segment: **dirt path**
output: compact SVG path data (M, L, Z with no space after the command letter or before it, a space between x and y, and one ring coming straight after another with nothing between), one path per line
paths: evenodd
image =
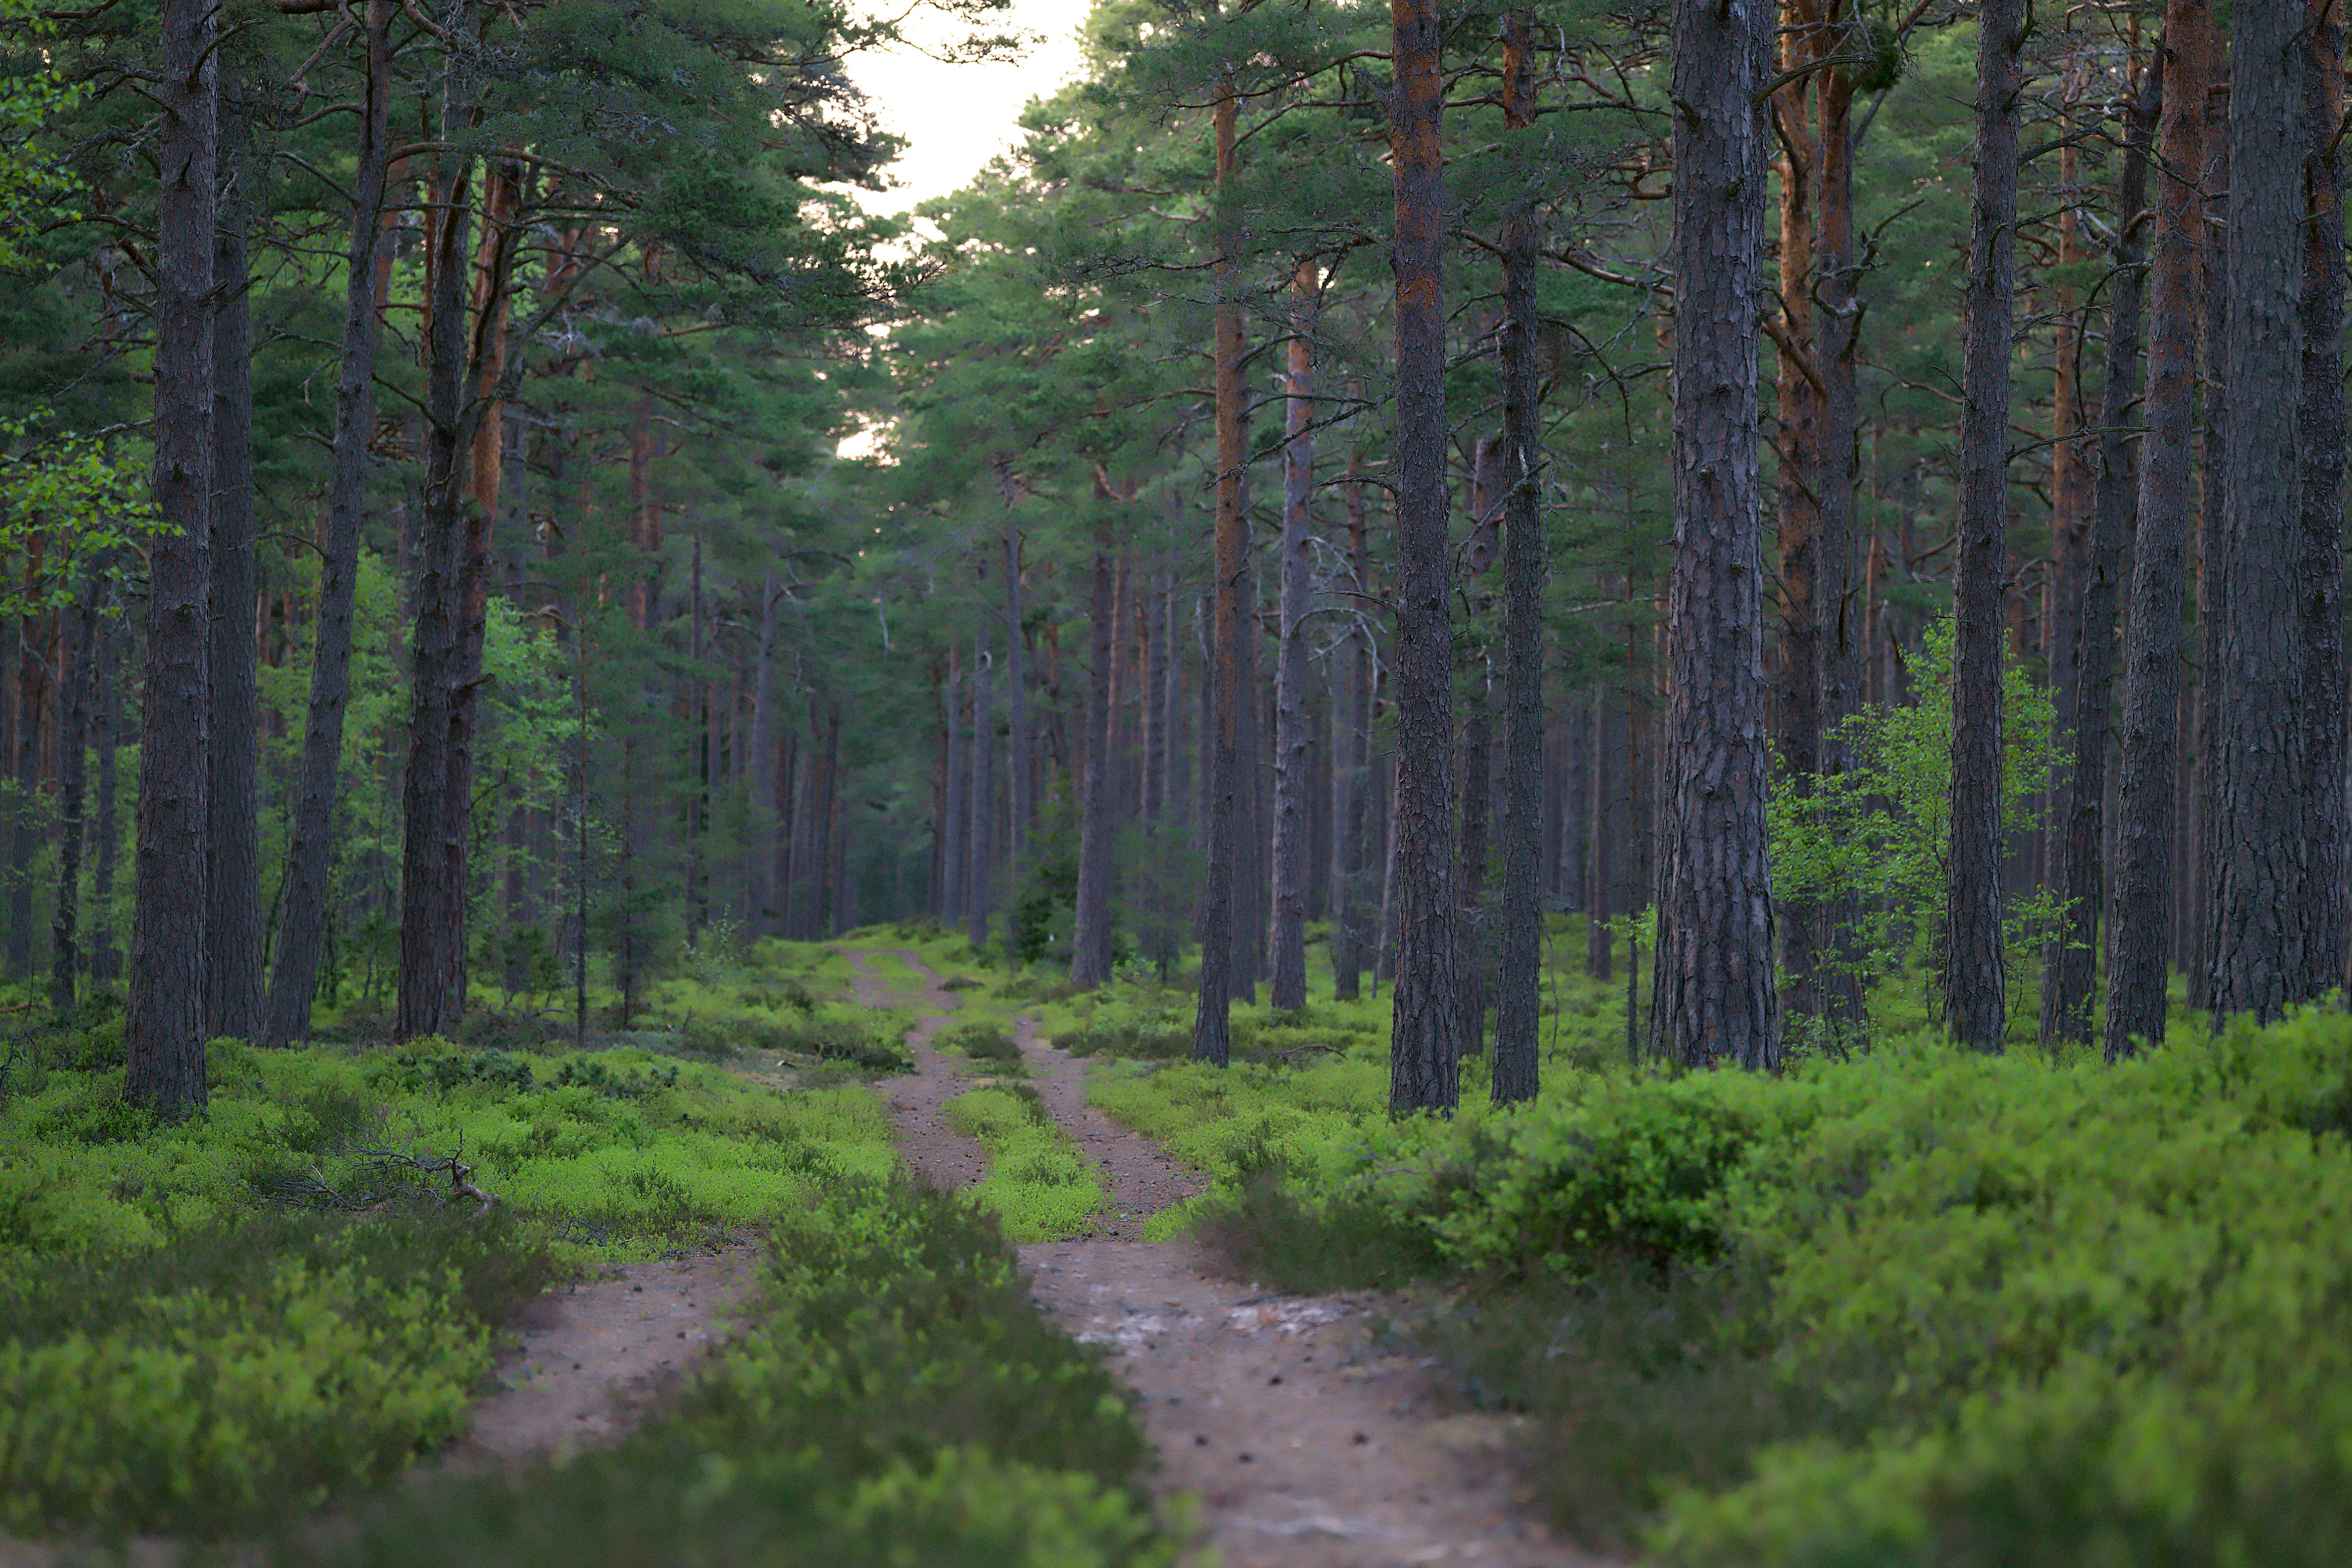
M892 990L860 951L841 949L853 970L856 998L862 1005L879 1007L912 1005L919 1011L920 1019L906 1038L916 1071L892 1079L885 1093L905 1159L913 1169L943 1188L958 1189L978 1182L987 1172L986 1153L978 1141L949 1125L943 1106L963 1089L952 1063L929 1044L958 1005L952 994L939 988L938 979L910 953L895 954L919 976L922 989L911 995Z
M1025 1022L1016 1037L1048 1107L1103 1173L1118 1210L1099 1237L1021 1247L1038 1300L1083 1341L1105 1346L1118 1373L1140 1394L1140 1414L1161 1458L1160 1485L1200 1499L1205 1546L1215 1549L1224 1568L1402 1568L1415 1564L1476 1563L1503 1568L1567 1568L1593 1561L1548 1538L1501 1457L1510 1427L1496 1417L1446 1415L1424 1364L1373 1352L1368 1330L1376 1298L1286 1296L1214 1276L1192 1244L1132 1241L1142 1217L1201 1189L1202 1178L1085 1102L1086 1063L1046 1047ZM897 1110L911 1163L940 1169L938 1105L955 1091L951 1070L927 1045L937 1017L915 1030L919 1068ZM853 952L862 1000L880 1003L885 989ZM926 1011L953 1005L930 978ZM985 1159L973 1148L970 1181L984 1172Z
M520 1321L520 1344L503 1356L492 1373L492 1392L476 1405L467 1434L447 1455L448 1463L463 1467L571 1450L583 1445L616 1438L633 1429L692 1363L725 1336L725 1318L747 1297L758 1279L761 1249L747 1245L719 1253L698 1252L681 1258L608 1268L602 1277L559 1288L528 1305Z
M1020 1019L1014 1035L1024 1063L1049 1110L1103 1174L1112 1195L1113 1212L1103 1218L1097 1234L1105 1238L1131 1240L1139 1237L1143 1219L1206 1189L1206 1178L1172 1158L1149 1140L1118 1124L1086 1100L1086 1076L1090 1063L1049 1047L1040 1038L1034 1019Z

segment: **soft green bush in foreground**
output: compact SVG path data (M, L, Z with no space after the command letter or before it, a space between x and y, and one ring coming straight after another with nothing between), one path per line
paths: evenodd
M207 1112L165 1126L123 1103L121 1071L102 1032L37 1039L16 1051L0 1101L0 1531L143 1531L204 1535L238 1531L387 1476L457 1432L509 1309L573 1263L651 1254L769 1222L834 1185L895 1169L887 1120L865 1089L781 1092L707 1066L626 1049L541 1059L423 1041L396 1052L259 1051L215 1041ZM473 1184L498 1196L490 1211L452 1189L460 1155Z
M1640 1465L1606 1497L1563 1475L1554 1499L1577 1525L1604 1538L1652 1518L1661 1557L1706 1568L1780 1564L2338 1564L2352 1555L2352 1017L2314 1010L2263 1030L2243 1025L2122 1065L1971 1056L1917 1043L1769 1079L1729 1071L1677 1078L1564 1074L1536 1106L1504 1114L1470 1103L1453 1123L1357 1117L1352 1133L1286 1161L1278 1194L1250 1197L1229 1182L1210 1219L1265 1236L1286 1226L1292 1253L1328 1259L1308 1233L1360 1229L1369 1215L1420 1234L1431 1262L1477 1284L1432 1330L1486 1399L1531 1406L1559 1437L1539 1446L1547 1469ZM1255 1137L1297 1149L1309 1120L1236 1079L1224 1115L1203 1115L1178 1135L1212 1158ZM1213 1100L1153 1076L1147 1110L1166 1120ZM1116 1079L1099 1095L1117 1114L1123 1099Z

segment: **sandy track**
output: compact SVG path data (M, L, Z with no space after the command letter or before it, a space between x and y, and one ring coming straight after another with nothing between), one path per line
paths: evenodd
M1402 1568L1415 1564L1478 1563L1505 1568L1562 1568L1596 1562L1548 1537L1504 1454L1510 1426L1497 1417L1448 1414L1423 1363L1379 1352L1370 1331L1378 1297L1286 1295L1218 1277L1192 1243L1129 1240L1148 1215L1202 1189L1203 1178L1085 1102L1085 1062L1046 1047L1026 1021L1016 1032L1024 1058L1048 1107L1104 1175L1115 1208L1092 1237L1021 1247L1037 1300L1083 1341L1102 1345L1139 1398L1139 1412L1160 1457L1159 1488L1200 1500L1203 1547L1215 1549L1224 1568ZM964 1186L985 1172L983 1152L949 1152L937 1108L961 1086L928 1041L941 1018L930 1017L914 1032L919 1071L893 1098L910 1163L944 1184ZM911 953L898 954L925 978L922 996L890 995L853 952L862 1001L945 1010L954 1004Z

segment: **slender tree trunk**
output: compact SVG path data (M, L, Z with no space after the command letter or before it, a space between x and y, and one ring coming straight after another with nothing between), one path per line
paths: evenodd
M40 745L47 686L40 647L46 611L26 614L16 624L16 720L13 754L7 758L13 776L13 809L10 815L7 974L30 979L33 968L33 868L40 829ZM37 532L28 540L23 587L26 604L36 604L47 586L43 578L43 540Z
M1008 733L1007 774L1011 830L1007 844L1008 879L1014 889L1018 889L1028 854L1028 836L1034 817L1031 790L1034 750L1030 735L1024 658L1026 651L1022 578L1022 538L1014 526L1009 500L1003 543L1005 571L1006 652L1004 679Z
M2341 0L2308 0L2300 74L2305 90L2305 211L2302 239L2301 560L2298 598L2303 619L2304 661L2299 698L2306 849L2305 903L2309 930L2305 973L2296 989L2301 999L2315 998L2344 985L2346 956L2346 797L2347 697L2343 635L2343 500L2346 434L2343 336L2346 290L2343 198L2337 132L2343 120L2345 37Z
M1286 378L1284 507L1280 558L1272 838L1271 1006L1297 1010L1306 1005L1305 927L1307 913L1308 725L1307 693L1309 676L1306 627L1311 588L1312 543L1314 339L1319 277L1316 264L1302 259L1294 269Z
M117 778L121 706L117 630L101 621L95 644L97 706L93 741L97 766L95 841L92 847L92 924L94 928L89 975L94 984L111 985L118 977L120 954L116 943L115 886L119 836ZM103 595L108 591L102 584L96 591Z
M1617 760L1617 734L1611 718L1606 686L1596 686L1591 696L1594 740L1591 765L1591 802L1586 898L1587 920L1586 968L1588 978L1604 982L1612 978L1613 944L1606 924L1618 911L1617 860L1627 852L1612 821L1621 792L1613 787L1612 765Z
M984 630L975 633L972 674L972 732L970 743L970 782L967 794L968 823L966 837L966 927L968 938L975 948L986 945L992 902L992 824L993 805L991 767L993 741L990 707L992 675Z
M154 503L168 530L152 542L126 1044L126 1099L172 1116L203 1106L207 1098L205 1052L211 614L208 552L212 473L212 293L217 136L217 9L195 0L166 0L161 16L161 72L154 92L163 110L155 287Z
M746 856L751 903L745 924L748 933L756 937L772 930L776 900L771 848L777 826L773 808L778 763L775 658L781 626L782 584L772 571L763 577L750 741L750 784ZM940 869L938 842L935 831L933 882L936 894Z
M1502 332L1505 554L1504 791L1501 830L1504 889L1495 946L1495 1040L1489 1097L1497 1105L1535 1099L1538 1088L1543 879L1544 750L1542 592L1545 574L1538 318L1536 299L1538 238L1535 213L1522 205L1507 217L1503 237L1504 293ZM1526 10L1506 16L1504 92L1507 129L1524 131L1534 123L1533 18Z
M2314 959L2305 817L2315 808L2297 766L2302 742L2296 711L2306 673L2301 540L2280 521L2302 514L2303 243L2304 68L2301 7L2279 4L2234 7L2231 17L2231 184L2228 229L2230 319L2223 356L2230 390L2226 430L2229 489L2223 537L2227 561L2221 658L2212 670L2220 721L2212 779L2216 840L2212 1011L2217 1020L2243 1012L2267 1022L2301 997Z
M1223 1067L1228 1063L1236 928L1236 839L1244 820L1240 809L1242 706L1252 699L1241 679L1245 530L1242 489L1244 452L1240 375L1244 348L1241 313L1240 236L1223 220L1217 235L1213 359L1217 456L1211 657L1203 678L1214 699L1204 700L1202 828L1206 862L1199 926L1202 952L1192 1052L1193 1059ZM1212 112L1217 183L1222 191L1234 174L1237 100L1229 72L1219 77Z
M2027 24L2025 0L1989 0L1981 6L1960 441L1961 498L1954 597L1955 645L1944 982L1949 1026L1959 1043L1981 1052L1999 1052L2004 1046L2006 995L2002 940L2002 600L2006 547L2008 454L2019 160L2018 103Z
M1675 0L1674 14L1674 138L1676 307L1673 350L1675 552L1669 618L1670 710L1659 827L1659 932L1654 958L1653 1050L1691 1067L1726 1060L1761 1069L1777 1066L1780 1051L1766 829L1768 778L1759 574L1756 294L1763 234L1767 128L1757 94L1769 62L1772 12L1766 0Z
M1335 999L1353 1001L1360 994L1360 973L1372 956L1368 881L1371 867L1369 825L1371 800L1370 757L1373 670L1369 616L1370 570L1367 521L1360 455L1351 447L1344 499L1349 536L1351 591L1345 708L1340 763L1335 771L1335 897L1337 907L1333 949ZM1350 388L1351 401L1360 401L1360 388Z
M962 708L964 699L960 651L950 646L942 696L944 711L946 789L942 807L942 822L938 836L938 852L942 860L941 900L938 912L941 924L951 927L962 919L964 909L964 830L969 810L964 798L968 762Z
M1821 609L1815 584L1820 564L1822 389L1814 296L1818 146L1814 138L1811 104L1822 71L1814 62L1834 47L1816 21L1810 0L1780 0L1779 68L1795 76L1774 94L1768 112L1777 119L1780 149L1779 279L1781 331L1778 358L1778 576L1780 591L1780 679L1775 710L1781 763L1789 779L1811 781L1822 773ZM1789 1012L1809 1022L1819 1017L1820 918L1813 903L1787 900L1775 910Z
M1821 687L1816 705L1820 727L1819 768L1823 776L1842 776L1852 765L1852 747L1844 724L1854 710L1867 643L1851 613L1856 482L1859 469L1858 357L1862 310L1853 230L1853 75L1849 64L1822 70L1819 95L1819 149L1815 159L1818 240L1815 252L1818 365L1822 380L1817 488L1820 531L1814 584ZM1835 1039L1859 1039L1866 1021L1857 896L1850 891L1828 898L1817 911L1820 959L1813 981L1820 1025ZM1847 53L1855 40L1852 26L1842 22L1831 37L1831 52Z
M1461 1019L1460 1047L1467 1056L1483 1052L1486 1007L1486 876L1490 857L1489 832L1493 765L1492 668L1483 658L1467 682L1461 746L1457 749L1460 832L1457 865L1457 991Z
M1085 751L1079 859L1073 925L1071 984L1080 990L1092 990L1109 979L1111 945L1110 914L1113 817L1110 785L1110 679L1114 620L1111 531L1107 514L1097 527L1092 573L1091 648L1085 733Z
M404 790L399 990L394 1029L395 1039L439 1034L454 1028L462 1013L463 930L450 916L462 903L465 847L460 813L447 798L460 721L457 680L463 659L466 577L467 338L472 203L470 154L458 151L473 122L470 62L461 50L451 57L444 86L443 140L428 184L425 413L426 423L425 498L412 655L409 749ZM457 37L470 40L475 29L471 0L463 0L454 14Z
M214 466L210 547L212 738L207 802L209 818L207 1032L212 1037L253 1040L261 1013L263 972L256 750L258 702L254 611L257 600L253 461L253 405L247 233L257 170L248 155L250 107L236 107L223 112L215 255L213 433ZM222 83L224 101L235 97L234 82Z
M2099 423L2101 429L2092 531L2077 613L2073 688L2062 697L2070 711L2064 737L2074 749L2059 800L2056 890L2067 908L2045 951L2040 1024L2044 1043L2088 1045L2093 1037L2093 998L2099 915L2104 903L2103 862L2107 751L2111 743L2117 581L2125 539L2131 533L2137 480L2127 426L2136 422L2145 279L2137 227L2146 205L2148 150L2166 89L2160 56L2144 70L2119 181L2115 268ZM2179 578L2174 576L2176 624Z
M1451 1111L1457 1102L1461 1048L1455 918L1455 843L1453 828L1453 664L1444 415L1445 320L1441 289L1445 214L1442 149L1443 26L1437 0L1391 0L1393 87L1389 99L1394 196L1396 425L1391 458L1395 484L1397 775L1393 818L1396 941L1390 1107L1395 1116L1420 1110Z
M67 622L70 633L65 648L68 668L63 721L59 731L60 769L58 831L58 867L52 934L50 1000L61 1012L73 1006L80 966L80 880L84 841L87 754L94 685L93 657L100 633L100 611L105 589L100 573L93 570Z

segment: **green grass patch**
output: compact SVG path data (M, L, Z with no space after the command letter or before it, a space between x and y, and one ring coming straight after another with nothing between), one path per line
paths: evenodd
M849 1182L886 1178L897 1166L887 1119L866 1087L781 1092L704 1062L634 1048L541 1056L419 1041L399 1049L257 1051L228 1040L209 1047L209 1108L180 1124L163 1124L124 1101L119 1018L22 1029L0 1052L0 1532L148 1531L202 1537L235 1533L381 1481L457 1432L512 1307L562 1274L602 1258L644 1258L744 1233ZM488 1210L463 1184L496 1195Z
M577 1564L923 1564L927 1568L1154 1568L1175 1562L1184 1531L1156 1518L1141 1479L1148 1451L1127 1395L1098 1359L1039 1318L1015 1260L992 1224L962 1199L895 1184L849 1185L777 1227L765 1287L749 1314L752 1326L694 1379L679 1401L621 1445L516 1475L441 1479L402 1489L338 1541L289 1543L280 1559L331 1568L432 1561L450 1568L573 1568Z
M1019 1242L1060 1239L1080 1233L1109 1200L1095 1169L1053 1118L1034 1087L1023 1082L1002 1082L973 1088L950 1102L946 1110L950 1125L981 1142L991 1156L988 1174L970 1191L974 1198L999 1216L1007 1236Z

